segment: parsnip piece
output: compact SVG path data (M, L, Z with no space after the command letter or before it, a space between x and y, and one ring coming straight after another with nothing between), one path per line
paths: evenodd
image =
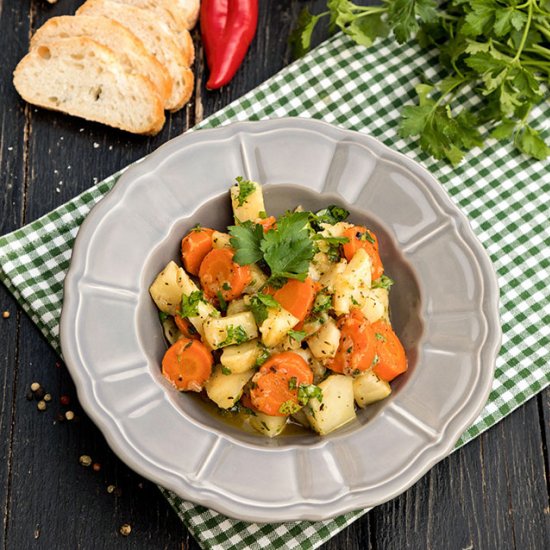
M303 409L312 428L321 435L325 435L351 421L356 417L354 405L353 379L348 376L336 374L330 376L318 385L322 391L322 403L316 398L310 399L309 404Z
M258 411L255 411L255 415L250 415L249 422L252 427L261 433L271 438L280 434L284 429L287 423L287 417L283 416L275 416L267 415Z
M282 307L280 308L268 308L268 316L263 322L260 327L260 332L262 336L262 342L268 347L273 347L282 343L288 332L290 330L298 323L299 319L294 316Z
M264 286L268 279L267 275L255 264L250 264L249 267L252 277L251 282L247 286L244 291L245 294L254 294L260 291L260 289Z
M346 269L348 264L346 259L342 259L337 263L332 265L332 266L328 271L323 274L319 280L320 284L325 288L328 293L333 293L335 288L335 284L341 274L343 274Z
M308 276L313 280L318 281L333 268L335 264L329 260L328 255L324 252L317 252L314 256L310 264L308 272ZM324 241L319 241L320 243Z
M204 332L203 325L206 320L212 317L219 317L220 315L219 311L211 304L205 300L201 300L197 305L198 315L187 318L203 338ZM190 296L194 292L196 292L200 290L183 268L179 268L179 278L183 291L186 296Z
M369 405L385 398L391 394L391 388L389 383L379 378L371 371L366 371L366 372L358 376L353 379L353 388L355 401L359 407L363 408Z
M365 302L361 310L370 323L373 323L381 319L389 321L389 293L387 289L381 288L375 288L369 290L366 297Z
M302 329L306 334L306 338L311 336L317 332L327 321L329 317L325 312L319 315L319 316L304 322Z
M329 318L320 328L316 333L307 339L307 343L314 357L321 360L333 358L336 354L339 345L340 337L340 331L332 318Z
M222 365L231 370L232 373L241 373L253 368L262 350L261 346L257 339L256 339L237 345L232 345L224 348L220 360Z
M226 315L232 315L243 312L249 310L249 305L248 301L243 298L233 300L227 304L227 308Z
M166 266L157 276L155 280L149 289L150 294L159 309L165 313L172 315L176 314L180 308L182 296L184 292L181 273L183 270L177 266L175 262L171 261Z
M254 369L239 373L224 374L222 367L218 365L214 369L212 374L209 379L205 382L205 387L208 397L221 408L226 409L232 407L238 401L241 396L243 389L246 384L254 374Z
M261 217L265 210L262 188L259 183L242 180L231 187L230 191L233 211L236 223L247 221L247 220L254 221Z
M258 337L258 332L254 317L250 311L240 313L221 318L208 318L203 324L204 337L208 344L214 349L241 343Z
M163 331L166 339L171 346L173 344L183 336L176 324L172 316L170 316L162 321Z
M334 282L333 309L337 315L348 314L353 307L362 307L366 301L367 295L371 285L371 269L372 263L369 256L365 250L360 247L355 253L352 259L345 268L344 272L337 276Z
M307 417L303 410L304 409L301 409L295 413L294 412L291 416L292 421L293 420L302 426L306 428L310 428L310 425Z
M217 232L219 231L214 231L212 235L212 244L214 249L231 248L230 241L231 236L227 233Z

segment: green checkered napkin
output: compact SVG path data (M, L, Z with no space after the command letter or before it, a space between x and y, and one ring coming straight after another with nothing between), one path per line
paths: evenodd
M511 146L492 142L482 151L475 150L457 169L429 158L414 144L399 138L397 132L400 107L413 100L415 86L422 78L434 78L440 70L434 55L421 50L415 45L396 46L390 39L368 50L354 45L344 35L339 34L229 106L204 121L197 128L215 127L235 121L290 116L311 117L373 135L388 145L422 162L436 177L469 219L475 232L487 250L497 270L501 292L501 316L503 327L503 345L497 361L493 389L485 409L456 445L461 446L494 424L550 383L550 168L548 163L536 162L513 151ZM58 352L58 326L62 297L62 283L69 264L72 245L79 226L91 208L115 183L118 173L35 222L0 239L0 277ZM260 525L232 520L211 510L183 501L167 491L162 492L204 548L315 548L362 515L366 510L349 513L329 521ZM550 105L533 111L533 120L550 121Z

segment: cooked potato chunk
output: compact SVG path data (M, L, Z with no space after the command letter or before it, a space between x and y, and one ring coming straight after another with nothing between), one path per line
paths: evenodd
M341 274L343 274L348 264L346 259L341 259L337 264L331 264L330 269L323 274L319 280L320 284L325 288L327 293L333 293L335 289L335 284Z
M339 345L340 337L340 331L337 326L335 321L330 317L320 328L317 332L307 339L307 343L314 357L321 360L331 358L335 356Z
M236 223L243 222L248 220L255 221L263 215L265 215L265 209L262 189L260 185L254 182L245 180L241 180L230 188L231 198L233 211Z
M354 378L353 383L353 387L354 397L359 407L363 408L369 405L385 398L391 394L391 388L388 382L379 379L372 371L368 371Z
M239 373L227 373L224 367L218 365L214 369L210 378L205 383L205 387L208 397L213 401L221 408L226 409L235 405L241 396L244 386L254 374L254 369Z
M288 331L297 324L299 320L284 308L280 307L281 308L268 308L268 316L263 322L260 327L260 331L262 335L262 342L268 347L273 347L281 344L287 335Z
M353 307L362 307L364 304L371 285L371 269L372 263L369 256L365 250L360 247L356 252L342 273L338 275L334 283L333 307L337 315L348 314Z
M280 434L284 429L287 423L287 417L281 416L273 416L267 415L255 410L255 414L250 416L249 422L252 427L261 433L269 437L274 437Z
M180 308L183 291L182 276L183 269L177 266L175 262L171 261L166 266L157 276L155 280L149 289L150 294L159 309L163 312L172 315L176 314Z
M387 289L381 288L375 288L368 291L365 302L362 308L363 313L370 323L373 323L380 319L383 319L389 321L389 293Z
M243 312L249 310L249 300L245 300L245 298L241 298L230 301L228 304L227 307L226 315L232 315Z
M343 375L335 374L330 376L318 385L322 391L322 403L316 398L310 399L309 404L303 409L312 428L321 435L325 435L351 421L356 417L354 405L353 378Z
M252 312L243 312L221 318L210 318L205 321L203 327L204 333L204 337L210 346L214 349L241 343L256 338L258 335L257 327Z
M259 356L262 350L261 346L257 339L256 339L237 345L232 345L224 348L220 360L223 366L231 370L232 373L238 373L246 371L254 367Z

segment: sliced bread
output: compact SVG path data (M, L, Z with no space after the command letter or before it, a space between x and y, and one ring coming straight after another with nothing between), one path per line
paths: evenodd
M177 43L174 35L167 26L157 18L152 17L149 11L132 6L120 4L110 0L87 0L76 12L77 16L84 15L92 15L109 17L125 27L142 41L145 47L166 69L172 79L172 92L165 105L170 111L177 111L188 101L192 94L194 77L189 65Z
M118 3L136 7L147 10L152 13L168 26L174 34L186 60L189 66L194 62L194 47L192 39L187 26L186 19L174 3L174 0L113 0Z
M31 39L30 48L33 49L43 44L47 44L64 38L84 36L91 38L100 44L109 48L121 63L133 73L147 77L155 86L164 105L171 93L172 83L171 77L154 56L149 54L141 41L125 27L113 20L102 16L60 16L49 19L43 26L38 29Z
M152 83L145 77L130 73L110 49L87 37L71 37L38 46L30 51L20 62L14 72L14 84L19 94L29 103L118 128L137 134L156 134L162 128L165 119L162 103Z

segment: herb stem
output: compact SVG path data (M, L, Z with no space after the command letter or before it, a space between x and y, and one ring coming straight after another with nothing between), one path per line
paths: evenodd
M513 59L511 63L517 63L525 46L527 38L531 25L533 13L533 4L536 0L528 0L527 5L528 3L528 17L525 26L521 41L517 50L516 54Z

